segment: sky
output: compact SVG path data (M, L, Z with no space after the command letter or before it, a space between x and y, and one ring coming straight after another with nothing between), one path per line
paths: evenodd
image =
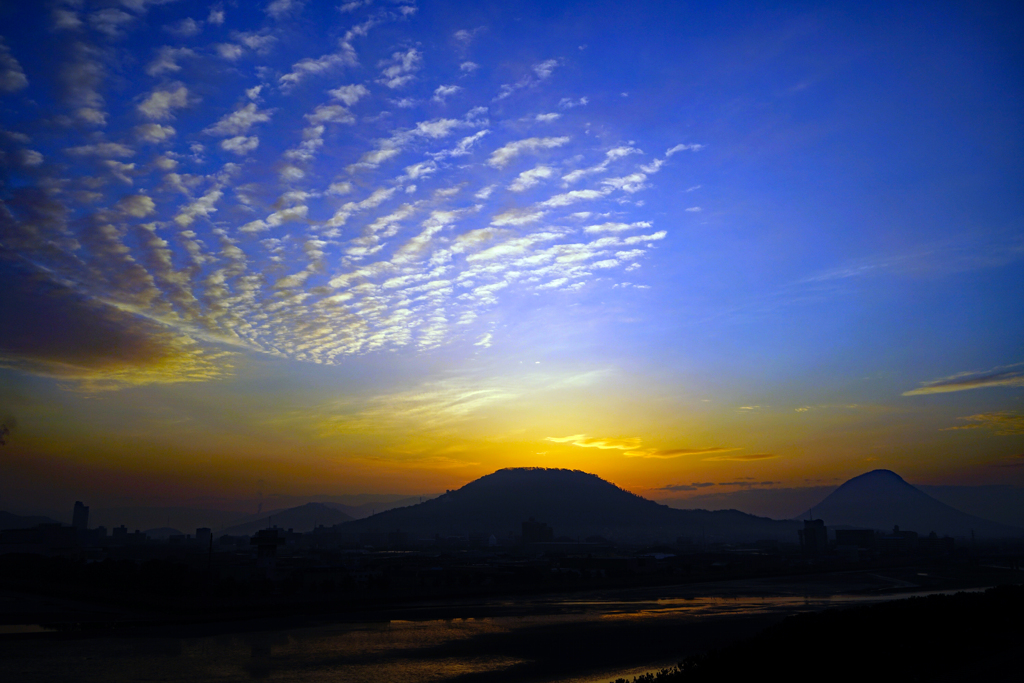
M0 510L61 511L77 498L96 506L181 504L246 511L263 499L316 500L328 495L438 493L507 466L561 467L588 471L646 497L686 503L757 491L820 490L875 468L892 469L914 484L1024 486L1024 12L1016 3L808 3L558 2L55 0L0 3L0 421Z

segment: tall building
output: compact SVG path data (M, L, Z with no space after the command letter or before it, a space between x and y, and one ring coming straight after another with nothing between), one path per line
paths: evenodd
M798 530L798 534L802 551L805 555L820 555L825 553L827 549L827 529L823 520L817 519L804 521L804 529Z
M88 528L89 507L85 505L80 501L76 501L74 506L72 526L78 529L87 530Z

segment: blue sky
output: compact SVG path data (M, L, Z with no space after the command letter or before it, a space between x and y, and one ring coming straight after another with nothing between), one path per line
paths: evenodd
M883 4L621 3L206 2L123 0L4 5L0 10L0 277L7 296L0 342L0 414L14 427L5 450L14 477L1 493L23 509L53 488L52 468L96 497L216 498L226 505L249 496L257 480L274 480L282 495L313 495L325 490L419 492L450 488L506 465L584 468L644 494L694 482L788 487L835 482L883 465L924 483L1022 483L1024 357L1020 10L1011 4L944 3L926 7Z

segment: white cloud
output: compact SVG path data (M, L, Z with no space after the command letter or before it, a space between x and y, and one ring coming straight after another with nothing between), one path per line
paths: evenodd
M182 207L177 215L175 215L173 220L180 226L184 228L190 226L195 220L197 216L207 217L212 213L216 212L215 205L223 195L222 190L218 187L214 187L204 195L198 199Z
M123 158L133 156L136 152L131 148L122 144L105 142L68 148L64 149L66 153L76 156L95 156L108 158L115 157L119 157Z
M265 220L266 224L271 227L276 227L289 222L296 222L305 220L308 214L308 206L304 205L299 205L286 208L270 214Z
M697 212L702 212L702 207L698 206L693 206L695 207L689 207L685 209L685 211L690 212L699 213Z
M202 22L198 22L190 17L173 24L166 26L165 30L175 36L181 38L185 38L192 37L199 34L202 30Z
M533 152L543 149L548 149L560 147L569 141L570 137L559 137L539 138L535 137L509 143L493 152L488 159L488 164L496 168L503 168L514 158L525 151Z
M175 48L168 46L159 48L156 59L147 66L146 73L151 76L155 76L180 71L182 67L178 64L178 60L184 57L190 57L195 56L195 52L188 48Z
M482 130L470 136L465 137L452 149L433 154L435 159L439 159L447 157L461 157L469 154L472 146L483 137L491 132L488 130Z
M131 195L124 197L118 201L117 205L120 210L128 215L139 218L144 217L155 212L155 203L151 198L145 195Z
M342 101L345 105L350 106L354 105L362 98L370 94L370 91L364 86L360 84L354 84L339 87L328 91L328 94L333 98Z
M286 91L297 85L308 76L321 74L345 66L354 66L358 63L353 53L345 52L326 54L317 59L307 58L293 64L291 72L280 77L279 82Z
M541 80L548 79L559 64L557 60L553 59L550 59L533 66L533 70Z
M189 102L189 93L187 87L181 83L167 85L167 89L159 89L152 92L137 108L146 117L153 120L164 120L175 118L171 110L186 107Z
M437 164L432 161L422 162L406 167L404 178L412 180L416 180L430 175L434 173L438 170Z
M259 110L256 103L252 102L235 111L222 117L217 123L205 129L204 133L221 136L237 136L247 132L252 125L269 121L273 112L268 110Z
M482 27L477 27L471 30L463 29L456 31L453 35L454 39L463 47L466 47L473 39L478 34L485 29Z
M623 177L613 178L607 178L601 181L602 185L621 190L628 193L635 193L647 187L644 183L647 177L644 173L634 173Z
M96 125L104 125L106 121L106 114L103 110L104 100L98 91L104 74L99 51L81 42L75 42L70 45L72 55L71 59L59 68L58 79L65 104L74 110L75 116L81 121Z
M259 144L259 137L254 135L252 136L237 136L225 139L220 144L221 148L239 155L245 155L255 150Z
M545 211L533 209L510 209L494 216L491 220L491 225L498 226L518 226L536 222L545 215Z
M340 12L346 13L351 12L360 7L371 4L371 0L353 0L353 1L344 3L338 8Z
M239 59L244 53L242 46L230 43L220 43L215 46L220 56L225 59L232 61Z
M634 229L645 229L651 227L651 222L647 221L641 221L632 223L611 222L584 227L584 231L588 233L603 233L607 232L616 233Z
M583 200L590 200L599 198L605 196L605 192L594 190L576 190L565 193L556 195L541 203L540 206L551 207L558 207L565 206Z
M538 114L535 119L537 122L548 123L552 122L560 118L561 115L557 113L546 113L544 114Z
M665 154L666 158L682 151L697 151L703 148L704 145L698 144L679 144L667 150Z
M434 91L433 100L439 102L444 102L446 97L462 90L461 87L453 85L441 85Z
M166 171L170 171L176 168L178 162L165 156L159 156L154 161L154 165L161 170Z
M300 9L303 3L298 0L274 0L267 5L265 10L268 15L274 19L279 20L285 17L289 14Z
M44 156L36 150L26 149L20 151L21 161L24 166L32 167L39 166L44 162Z
M304 117L314 126L325 123L355 124L355 117L346 108L340 105L320 105L315 108L314 112Z
M241 226L238 230L241 233L253 234L270 230L269 227L262 219L257 219Z
M130 174L134 172L135 164L127 164L110 159L105 159L101 163L114 178L127 185L133 185L133 180Z
M398 189L393 187L391 188L380 188L376 190L367 198L359 202L348 202L338 209L330 221L325 225L328 227L337 227L343 225L352 214L379 206L393 196Z
M491 184L482 188L474 194L474 197L481 200L485 200L489 198L498 185Z
M554 69L558 65L558 61L552 59L533 65L532 70L536 75L536 79L527 74L514 83L502 84L498 94L495 99L501 100L511 95L515 92L522 89L534 86L550 77Z
M81 28L83 24L77 13L70 9L58 7L52 10L51 16L53 23L54 30L77 30Z
M462 72L471 73L479 68L479 65L471 61L465 61L460 64L460 69Z
M418 122L412 132L415 135L436 139L448 136L454 129L464 125L462 122L454 119L436 119L428 121Z
M558 107L564 109L571 109L580 106L584 106L589 103L589 99L585 96L575 100L568 98L562 98L559 102Z
M9 49L5 44L0 36L0 92L14 92L28 86L28 80L20 64L12 55Z
M258 53L265 54L273 44L277 41L276 37L265 32L243 32L233 31L230 36L233 40Z
M144 124L135 127L134 132L137 139L147 142L156 143L165 142L175 135L176 131L173 127L154 123Z
M373 169L378 167L386 161L400 154L401 150L396 148L379 148L381 149L372 150L363 154L357 162L346 168L350 172L361 168L368 169Z
M91 13L88 18L90 25L98 32L105 34L108 38L115 39L122 37L127 26L135 21L135 16L116 8L106 8L101 10Z
M554 176L554 170L548 166L539 165L533 169L520 173L517 177L508 187L509 190L516 192L522 192L537 185L541 180L550 178Z
M393 53L390 59L383 60L378 64L382 69L382 78L378 81L389 88L394 89L404 86L414 78L413 74L422 67L422 54L413 47L406 51Z
M206 20L209 24L221 26L225 20L225 11L221 8L216 6L211 9Z
M569 185L587 176L605 171L612 162L620 158L634 154L642 154L642 150L629 146L619 146L606 151L604 160L600 163L594 166L587 168L575 170L563 176L562 180Z

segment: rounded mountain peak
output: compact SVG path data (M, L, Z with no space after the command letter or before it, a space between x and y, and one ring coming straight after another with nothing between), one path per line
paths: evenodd
M904 481L899 475L892 471L887 469L876 469L859 476L854 479L871 478L886 478Z

